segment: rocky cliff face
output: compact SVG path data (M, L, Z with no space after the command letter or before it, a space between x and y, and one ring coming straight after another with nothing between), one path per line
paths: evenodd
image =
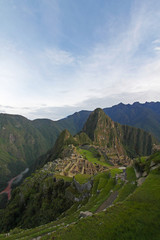
M91 113L85 125L84 126L83 130L92 140L95 145L103 146L109 154L115 154L119 156L124 156L128 155L132 157L136 155L147 155L151 154L152 150L152 146L155 141L156 143L156 140L148 133L140 129L123 125L118 124L113 121L104 113L102 109L96 109L95 111Z
M154 142L154 138L148 133L140 129L123 125L118 124L113 121L104 113L102 109L97 109L91 113L88 119L83 128L83 131L73 137L68 130L64 130L60 135L57 140L54 146L47 154L43 156L37 161L41 167L47 162L52 161L57 158L64 159L65 164L62 165L65 169L67 165L68 151L68 145L72 144L77 147L84 146L84 145L93 147L94 151L90 151L91 148L87 150L86 154L91 157L101 161L102 159L107 162L113 165L126 165L130 164L130 158L141 155L147 155L151 154L152 146ZM73 177L74 173L72 172L82 172L80 165L86 165L84 155L80 162L78 154L75 161L75 166L70 173ZM95 157L93 152L99 151L99 157ZM91 163L89 163L89 168L96 172L93 167ZM73 159L70 159L72 163L70 166L74 163ZM72 154L76 154L73 151ZM82 161L84 157L84 162ZM64 175L67 173L63 173ZM88 170L85 171L88 172Z

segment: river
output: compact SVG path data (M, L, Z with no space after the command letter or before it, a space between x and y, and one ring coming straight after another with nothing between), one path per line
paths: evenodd
M13 178L9 181L8 182L8 186L1 192L0 193L1 194L6 193L8 196L8 200L10 200L11 196L12 184L15 183L16 184L21 181L23 177L29 170L29 168L26 168L25 170L15 177Z

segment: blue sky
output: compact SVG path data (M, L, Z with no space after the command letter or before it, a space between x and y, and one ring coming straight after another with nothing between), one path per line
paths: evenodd
M80 0L0 0L0 112L3 112L23 115L31 119L40 118L50 118L54 120L61 118L80 110L85 109L92 110L98 107L108 107L119 103L120 102L127 103L151 101L159 101L160 89L160 0L154 0Z

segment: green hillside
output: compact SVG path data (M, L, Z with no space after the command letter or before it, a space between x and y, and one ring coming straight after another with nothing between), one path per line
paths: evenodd
M58 239L78 239L83 239L87 240L92 239L107 239L111 240L117 239L121 240L125 239L142 240L156 240L160 239L160 225L159 220L160 198L160 172L156 172L150 174L142 186L141 186L125 201L121 203L118 203L114 206L106 211L85 219L80 220L76 225L70 226L65 229L59 230L53 235ZM47 239L52 239L48 237Z
M38 130L33 127L32 122L25 118L21 116L15 115L0 114L0 189L2 189L7 181L14 176L18 174L27 167L32 165L37 157L44 153L49 148L45 139Z
M90 111L81 111L57 121L53 121L48 119L39 119L31 121L21 116L5 114L0 114L0 185L0 191L6 186L7 181L28 166L34 165L35 160L41 155L47 152L54 144L61 131L68 129L73 135L82 130L84 124L88 118ZM160 128L159 130L160 122L160 103L151 102L143 104L137 103L125 105L121 104L108 108L104 109L105 113L109 115L113 120L120 123L142 128L152 133L160 140ZM131 130L126 132L126 127L123 127L123 132L127 133L127 137L123 139L123 145L125 145L125 149L131 157L137 150L136 143L131 147L132 137L131 139L132 134L128 134ZM140 153L144 152L145 143L143 140L140 148ZM134 142L136 141L136 135L141 139L142 131L133 136ZM149 147L145 154L143 155L150 154L150 150ZM149 145L150 138L146 137L146 141ZM130 147L126 146L128 141L130 142Z
M137 187L137 180L133 168L129 166L126 170L126 183L121 179L116 180L115 174L122 174L120 170L116 169L112 170L112 169L105 173L100 173L93 178L93 184L89 198L83 201L73 203L71 208L70 208L55 221L33 228L25 230L22 230L20 226L10 231L10 234L1 234L0 239L31 239L41 237L42 240L57 239L65 240L74 239L82 239L86 240L95 239L100 239L112 240L116 239L123 240L121 239L130 240L130 239L137 240L158 240L160 237L160 225L159 220L160 198L160 167L156 166L154 170L151 169L143 184ZM98 211L108 197L118 192L118 196L117 197L110 207L103 211ZM157 152L147 159L146 164L151 164L151 162L158 164L160 163L160 152ZM81 211L85 212L86 210L92 212L92 216L80 218ZM33 182L30 177L27 181L33 185L34 181ZM24 190L24 185L20 188ZM49 188L47 186L46 191L47 192ZM75 191L71 193L77 194ZM43 212L43 213L45 217L45 212ZM36 174L33 178L35 179ZM47 196L45 201L48 199ZM69 185L68 190L71 185Z
M132 161L133 165L130 165L130 158L126 155L140 156L151 151L154 140L150 134L142 130L131 127L124 126L114 122L100 109L96 109L89 117L83 128L84 131L73 137L68 130L64 130L57 139L54 147L38 159L38 165L39 169L29 177L18 187L13 190L11 199L5 208L0 210L0 216L2 220L0 223L1 239L32 239L35 237L41 237L41 239L75 239L106 239L117 239L137 239L142 228L141 239L158 239L159 235L159 214L158 209L160 209L159 200L160 172L159 168L160 160L160 154L158 151L149 157L138 158ZM139 173L138 180L136 177L134 167ZM124 163L127 168L120 168ZM1 199L2 204L6 199ZM9 231L9 236L4 234ZM149 227L152 222L152 227Z

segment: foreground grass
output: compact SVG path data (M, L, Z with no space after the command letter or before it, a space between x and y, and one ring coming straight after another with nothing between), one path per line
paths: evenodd
M117 202L114 206L109 208L104 212L99 213L87 218L81 219L79 217L80 211L88 210L94 212L109 195L110 194L110 190L119 189L119 196L121 195L122 199L120 197L119 201L125 199L131 192L131 188L127 185L135 181L135 176L133 168L127 168L127 177L128 183L124 185L120 182L116 184L114 178L111 179L108 172L101 173L95 176L91 196L88 202L78 203L75 204L57 220L42 226L32 229L25 230L16 229L12 231L10 236L0 235L0 239L9 239L13 240L18 239L31 239L35 237L41 236L43 240L55 239L58 240L82 240L80 239L89 240L91 239L100 240L159 240L160 238L160 171L156 170L152 171L144 183L133 192L127 199L122 202ZM124 186L127 189L124 191Z
M105 173L100 173L95 176L94 177L94 182L91 194L91 196L88 202L88 199L85 199L85 201L80 203L76 203L68 210L63 214L60 216L58 220L38 227L31 229L25 230L19 229L15 229L10 231L10 236L2 235L0 235L0 239L31 239L39 236L43 236L44 234L44 239L49 237L48 234L58 230L65 227L74 222L78 222L79 221L79 217L80 211L84 211L88 210L94 212L95 212L100 205L106 200L110 193L110 190L114 189L116 183L114 178L110 178L110 176L109 172L103 172ZM76 180L82 183L84 183L87 179L87 178L91 176L85 175L76 175Z
M57 231L54 235L56 238L54 239L64 239L68 240L72 239L77 240L83 239L88 240L92 239L107 240L126 240L159 240L160 238L160 179L160 174L155 172L154 172L149 175L144 183L140 187L135 190L134 194L130 196L127 200L122 203L117 203L114 207L110 208L105 212L100 213L79 221L76 225L68 227L67 229Z

